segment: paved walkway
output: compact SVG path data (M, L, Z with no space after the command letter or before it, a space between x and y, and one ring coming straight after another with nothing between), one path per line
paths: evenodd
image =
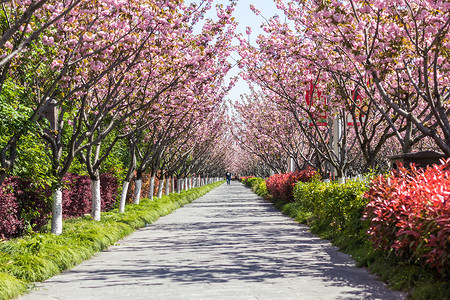
M320 239L309 233L307 229L283 215L240 183L233 182L230 186L222 185L199 199L126 238L116 245L71 270L37 285L37 289L19 299L196 299L351 299L404 299L404 295L388 290L382 282L378 281L363 269L356 268L348 256L340 252L326 241Z

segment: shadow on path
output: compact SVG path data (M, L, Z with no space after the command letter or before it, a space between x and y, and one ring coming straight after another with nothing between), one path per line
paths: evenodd
M113 247L70 271L38 285L39 291L27 295L24 299L117 299L131 297L135 299L405 299L403 294L388 290L382 282L378 281L365 270L355 267L348 255L341 253L327 241L320 239L308 232L306 227L296 223L242 185L236 183L229 186L223 185L192 203L163 218L123 240L120 245Z

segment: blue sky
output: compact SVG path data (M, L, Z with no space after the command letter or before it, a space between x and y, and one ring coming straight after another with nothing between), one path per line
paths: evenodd
M257 36L264 33L260 27L265 22L264 18L268 19L276 14L281 15L282 13L277 9L273 0L238 0L234 15L236 20L239 24L236 31L237 33L241 33L245 36L246 27L248 26L252 28L252 33L249 41L254 42ZM227 98L231 99L233 101L240 100L240 94L249 93L249 89L247 85L243 80L239 80L234 88L230 92ZM261 11L261 15L257 16L251 11L249 7L252 3L257 9ZM240 72L237 66L230 71L230 78L235 76ZM216 0L215 3L225 5L229 4L229 0ZM215 9L212 9L210 13L207 17L215 18ZM200 3L202 0L186 0L187 3L193 2ZM238 59L238 55L234 53L233 58Z

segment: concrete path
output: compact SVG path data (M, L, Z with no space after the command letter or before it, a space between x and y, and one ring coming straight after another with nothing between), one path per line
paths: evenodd
M363 269L355 268L351 259L333 246L309 233L307 229L283 215L240 183L233 182L230 186L222 185L199 199L126 238L114 246L69 271L36 285L36 289L19 299L215 299L394 299L404 299L405 295L387 289L384 284Z

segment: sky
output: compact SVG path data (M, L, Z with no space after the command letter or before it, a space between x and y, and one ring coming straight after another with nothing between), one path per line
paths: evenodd
M277 9L273 0L238 0L234 14L235 20L239 23L237 28L236 33L241 33L246 37L246 27L252 27L252 33L250 36L250 42L254 44L257 36L264 33L260 26L265 22L264 18L268 19L276 14L281 15L282 13ZM249 88L245 81L240 79L230 92L227 98L234 102L240 100L240 95L245 93L249 95ZM229 73L230 78L239 75L239 70L236 65ZM261 11L261 15L256 15L251 11L249 7L252 3L257 9ZM229 0L215 0L214 3L226 5L229 4ZM208 17L215 19L215 8L209 12ZM236 53L231 56L235 59L240 59ZM185 2L194 2L198 3L202 0L191 0Z

